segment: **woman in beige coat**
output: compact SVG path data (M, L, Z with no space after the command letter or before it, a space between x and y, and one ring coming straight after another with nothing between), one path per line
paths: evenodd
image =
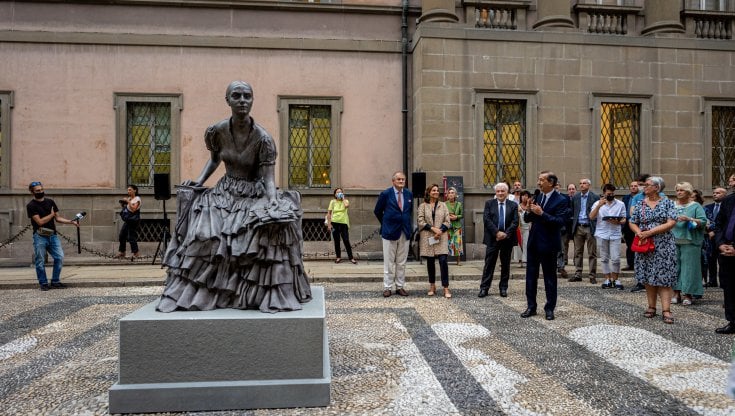
M435 279L435 259L439 259L440 274L445 298L452 298L449 288L447 256L448 252L448 231L451 223L447 206L439 200L439 188L438 184L432 184L426 190L423 203L418 207L418 225L420 232L420 255L426 259L430 286L427 296L434 296L436 292Z

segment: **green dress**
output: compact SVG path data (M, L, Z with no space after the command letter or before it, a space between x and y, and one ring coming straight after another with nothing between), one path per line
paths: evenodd
M675 238L677 250L678 277L674 289L689 295L702 295L704 291L703 289L700 257L704 236L704 224L706 224L706 215L701 205L696 202L691 202L685 205L675 204L675 210L678 216L682 215L699 220L699 225L695 227L688 222L678 220L672 231Z
M463 250L462 227L461 220L463 216L463 207L460 201L452 202L445 202L450 214L455 214L457 219L451 222L449 233L449 239L448 243L449 255L457 257L463 255Z

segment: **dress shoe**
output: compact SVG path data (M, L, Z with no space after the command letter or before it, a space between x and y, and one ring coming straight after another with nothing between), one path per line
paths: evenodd
M706 288L713 288L717 287L717 284L715 283L708 282L703 285Z
M578 282L583 280L579 274L575 274L575 275L569 278L568 281L569 282Z
M590 274L589 279L590 284L597 284L597 281L595 276Z
M527 318L536 315L536 310L528 309L527 309L523 312L522 312L520 316L523 318Z
M404 297L409 295L407 291L402 288L400 288L396 290L396 294Z
M50 288L51 287L47 284L44 284L40 285L40 290L43 291L48 291Z
M561 278L568 278L568 274L566 270L563 268L559 268L558 270L558 274L559 272Z
M483 298L487 296L488 296L488 289L483 289L481 288L478 294L479 299L480 298Z
M391 296L391 291L389 290L384 290L383 293L383 297L387 297L386 298Z
M64 284L60 282L52 282L51 284L51 288L56 289L62 289L67 288L67 285Z
M555 319L554 312L552 311L546 311L545 314L545 319L548 320L553 320Z
M500 296L503 297L507 297L507 290L501 290L500 292Z
M634 293L646 290L644 285L640 283L636 283L636 285L629 291L633 293Z
M728 324L722 327L715 329L715 332L719 334L735 334L735 323L733 322L729 322Z

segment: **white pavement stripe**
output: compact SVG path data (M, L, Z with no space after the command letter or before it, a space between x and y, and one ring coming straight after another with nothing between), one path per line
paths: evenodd
M597 354L606 361L647 382L679 399L693 410L701 414L712 415L735 415L735 402L726 395L727 378L730 364L717 358L678 344L646 330L631 327L614 325L593 325L572 330L569 335L571 339ZM711 403L719 403L715 408Z
M26 337L19 338L0 346L0 360L5 360L17 354L23 353L33 348L37 345L37 339L32 336L24 336Z
M472 375L505 412L514 415L537 415L538 413L524 408L515 402L514 398L518 392L516 385L529 382L527 378L495 361L482 352L476 349L465 348L462 345L474 339L488 337L490 333L487 328L476 324L446 323L432 324L432 329L447 345Z

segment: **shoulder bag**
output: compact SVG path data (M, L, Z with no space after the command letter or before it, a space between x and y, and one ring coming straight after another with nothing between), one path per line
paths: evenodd
M636 235L632 243L631 248L632 252L643 253L649 253L655 251L655 247L654 242L652 237L642 240ZM641 217L642 221L645 219L644 214L645 205L645 201L641 201Z

